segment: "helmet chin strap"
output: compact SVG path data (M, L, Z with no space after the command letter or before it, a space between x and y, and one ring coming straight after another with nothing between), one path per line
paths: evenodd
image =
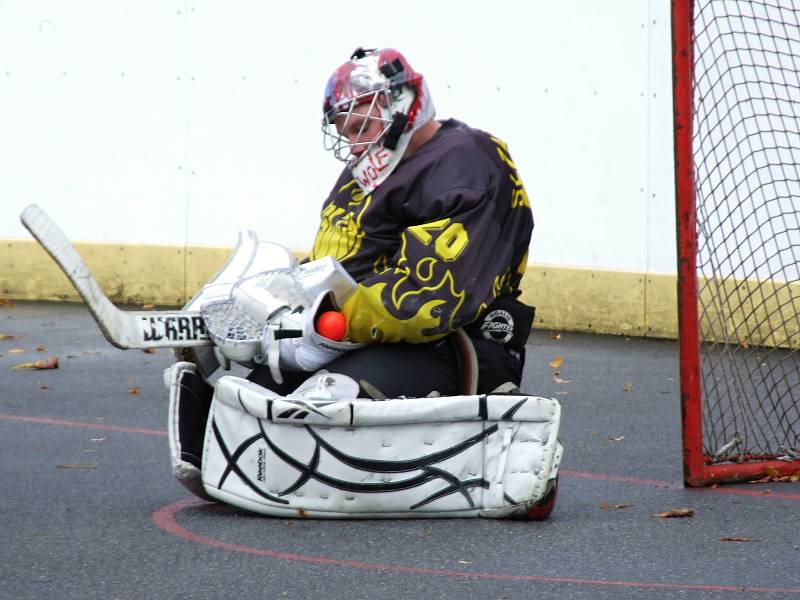
M405 113L398 112L395 113L391 124L385 135L383 142L384 147L390 150L395 150L397 146L400 137L407 127L408 117Z

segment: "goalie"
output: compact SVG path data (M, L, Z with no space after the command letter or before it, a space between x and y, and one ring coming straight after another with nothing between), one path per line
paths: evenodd
M529 200L506 143L454 119L438 121L425 80L396 49L358 50L329 79L325 91L322 123L325 147L346 165L322 207L320 225L308 261L237 282L227 300L204 303L203 314L222 357L253 367L246 381L223 377L214 389L188 363L178 363L166 374L171 390L170 437L177 477L198 495L207 495L214 461L220 461L219 473L237 472L230 436L260 436L271 456L279 453L264 427L276 422L277 401L300 402L307 429L316 417L324 424L337 423L334 411L311 401L354 398L379 400L445 397L441 400L386 402L414 423L438 420L425 411L448 398L471 397L477 419L484 423L492 411L486 407L487 395L519 392L527 339L535 311L518 300L533 224ZM531 420L550 420L546 457L540 459L534 497L552 496L561 451L557 441L557 403L534 398ZM241 492L224 492L221 482L211 496L263 512L282 514L280 500L289 488L267 492L249 477ZM526 401L515 395L512 405L496 399L497 418L510 419ZM359 404L365 424L375 417L388 426L404 424L394 416L368 416L378 403ZM475 511L509 505L512 499L506 487L505 498L483 506L467 503ZM464 451L488 440L485 426L472 436ZM511 439L498 438L498 449L505 469ZM362 500L357 509L329 513L375 514ZM376 512L385 515L408 512L408 507L391 511L384 502ZM312 458L294 465L296 471L312 470ZM243 427L242 411L260 423ZM225 411L232 411L229 433L224 433ZM209 409L218 423L210 434ZM315 470L310 478L318 483L326 477ZM326 446L314 434L316 453ZM351 405L348 424L359 421ZM269 476L254 466L257 481ZM262 454L254 455L253 464L263 465ZM201 468L206 488L197 485ZM439 513L458 513L445 507ZM249 450L238 445L240 456Z
M487 393L507 382L520 385L524 348L532 320L532 310L516 301L532 232L532 217L527 195L506 147L500 140L452 119L441 122L434 119L434 107L423 77L394 49L376 51L359 50L331 76L325 91L323 128L326 148L347 164L322 207L321 222L309 259L333 256L358 283L341 308L347 323L347 340L368 345L345 354L327 365L329 371L348 375L389 397L408 396L423 397L434 391L446 396L460 393L457 351L448 340L451 333L466 326L478 359L478 393ZM278 392L290 392L307 378L307 373L283 370L283 385L274 381L266 367L258 367L249 379Z

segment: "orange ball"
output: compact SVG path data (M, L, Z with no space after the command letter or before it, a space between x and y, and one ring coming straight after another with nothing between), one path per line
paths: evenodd
M323 336L334 341L341 341L345 338L347 331L347 323L345 317L341 312L333 311L326 311L319 316L316 322L316 331Z

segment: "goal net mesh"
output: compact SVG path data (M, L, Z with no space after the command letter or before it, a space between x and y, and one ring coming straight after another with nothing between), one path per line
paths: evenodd
M800 184L800 0L745 1L723 0L697 0L694 10L694 127L693 141L698 239L698 279L704 452L709 463L781 458L800 459Z

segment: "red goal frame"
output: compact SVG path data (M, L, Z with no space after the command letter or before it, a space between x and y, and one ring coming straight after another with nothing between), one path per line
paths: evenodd
M800 460L759 460L713 464L703 450L703 399L701 387L701 364L698 304L697 225L695 194L695 172L693 151L694 85L694 0L672 0L672 40L674 135L678 269L679 351L684 483L688 486L708 486L718 483L752 480L771 475L792 475L800 472Z

